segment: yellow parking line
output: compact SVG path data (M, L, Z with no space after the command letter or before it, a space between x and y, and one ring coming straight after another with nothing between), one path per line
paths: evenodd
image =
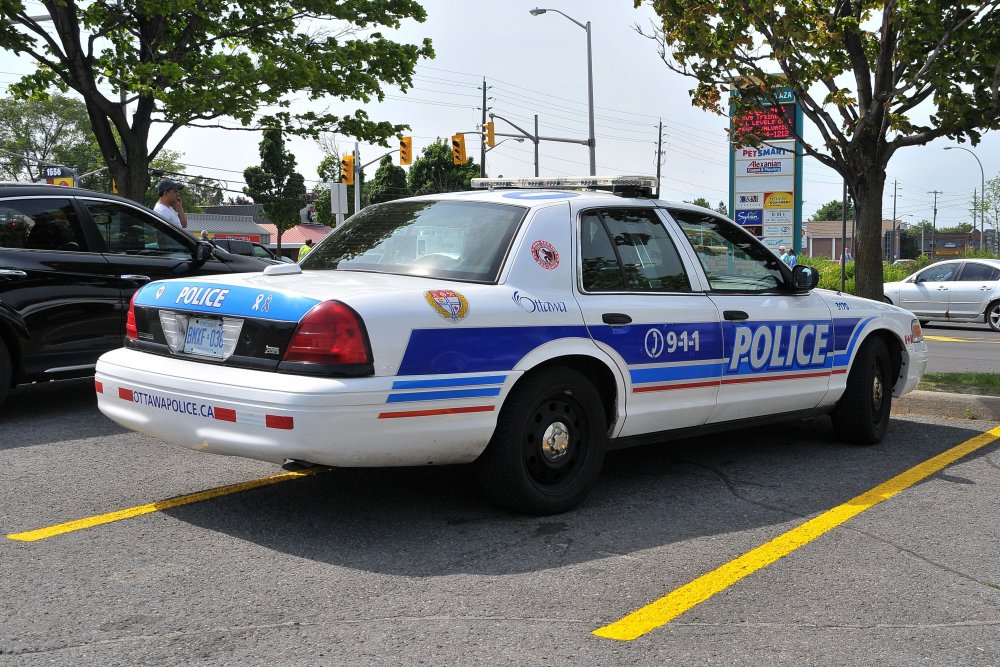
M923 335L924 339L929 340L941 342L974 342L969 340L951 337L939 336L933 336Z
M313 475L332 469L327 467L315 467L296 471L289 472L251 481L225 486L176 497L165 500L71 521L43 528L6 535L10 540L32 542L59 535L142 515L173 508L239 492L271 485Z
M1000 341L990 340L978 340L966 339L942 336L930 336L926 334L922 337L926 340L941 342L977 343L978 344L1000 344Z
M919 464L876 487L812 519L671 592L663 597L613 623L594 630L593 634L600 637L619 640L632 640L666 624L683 613L760 569L774 562L868 509L882 502L960 459L1000 438L1000 427L996 427Z

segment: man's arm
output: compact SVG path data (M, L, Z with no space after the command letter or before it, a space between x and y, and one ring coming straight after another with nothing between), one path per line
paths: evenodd
M178 216L182 228L187 228L188 224L187 217L183 207L183 204L180 198L178 197L173 207Z

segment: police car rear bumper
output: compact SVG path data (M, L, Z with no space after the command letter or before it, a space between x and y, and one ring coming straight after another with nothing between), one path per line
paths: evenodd
M99 410L120 425L196 451L238 456L280 463L289 458L334 466L400 466L470 462L486 447L495 425L500 398L412 404L401 410L387 401L395 378L315 378L217 366L142 353L124 348L104 354L98 362L95 379Z

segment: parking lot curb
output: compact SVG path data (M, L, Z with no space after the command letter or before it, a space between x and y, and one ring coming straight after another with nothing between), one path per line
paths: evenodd
M1000 421L1000 396L989 396L930 391L915 391L893 400L892 413L897 414L929 415L947 418L970 419L993 421Z

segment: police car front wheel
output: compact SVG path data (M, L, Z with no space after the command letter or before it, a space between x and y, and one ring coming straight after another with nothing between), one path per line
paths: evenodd
M880 442L887 429L890 416L892 393L892 365L889 352L884 341L877 337L870 337L861 346L849 373L845 391L831 415L836 436L842 441L854 444L868 445Z
M544 370L538 375L526 377L511 393L501 410L496 431L487 449L476 463L476 472L481 486L494 501L516 511L537 514L552 514L567 511L583 500L597 481L603 462L607 441L607 425L603 405L595 388L583 375L569 368Z

